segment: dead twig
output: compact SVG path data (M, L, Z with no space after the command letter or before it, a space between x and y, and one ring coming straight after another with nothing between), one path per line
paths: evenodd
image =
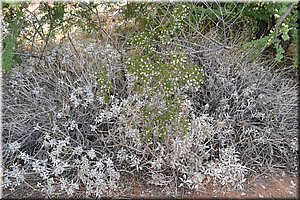
M275 34L276 38L278 37L279 33L278 34L279 28L279 27L282 23L285 18L286 18L293 8L295 6L296 2L292 3L290 5L283 15L280 17L278 21L275 25Z

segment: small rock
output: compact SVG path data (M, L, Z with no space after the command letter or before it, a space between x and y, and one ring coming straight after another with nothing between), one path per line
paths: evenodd
M264 196L260 194L259 195L258 194L259 198L264 198Z
M246 193L242 192L241 195L242 196L246 196Z

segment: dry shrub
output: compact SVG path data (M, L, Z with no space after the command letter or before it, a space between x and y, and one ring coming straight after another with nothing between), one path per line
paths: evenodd
M114 82L121 67L124 66L117 51L108 45L103 46L92 43L76 42L78 56L69 43L54 50L41 62L34 58L24 58L20 66L16 67L10 76L4 77L3 98L4 179L3 187L13 189L25 183L43 191L49 196L72 195L82 186L87 197L106 195L117 195L111 191L121 190L122 178L135 175L143 176L146 183L168 187L167 194L176 191L178 187L196 189L206 180L212 178L216 184L241 187L248 173L258 168L271 170L277 167L295 170L297 166L297 94L298 84L290 69L279 69L267 62L250 62L245 52L235 47L228 49L220 48L204 38L197 44L205 50L201 56L197 56L197 62L203 66L205 76L204 83L195 90L186 91L181 100L181 114L189 116L191 130L185 135L180 132L180 125L175 121L169 125L166 140L162 141L155 139L145 140L140 125L149 123L140 110L146 104L161 105L159 94L155 94L150 100L136 93L125 96L111 95L109 102L105 102L99 91L94 74L103 67L109 70L109 79ZM195 47L186 42L187 52Z
M242 162L249 167L271 170L273 168L284 168L289 170L297 168L297 153L298 149L297 145L298 125L298 97L297 93L298 89L297 70L290 67L278 67L273 61L250 61L248 53L237 47L242 46L237 44L229 50L221 51L217 51L208 55L203 55L201 61L205 69L205 80L200 93L193 98L195 103L206 104L210 105L208 112L215 120L222 124L218 137L223 140L225 146L234 146L240 154ZM205 42L204 46L208 48L215 48L212 43Z

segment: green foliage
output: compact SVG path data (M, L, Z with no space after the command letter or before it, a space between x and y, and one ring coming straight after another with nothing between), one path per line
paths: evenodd
M273 14L274 14L274 10L278 7L282 7L280 6L278 6L278 4L266 2L257 2L259 3L255 3L247 4L247 6L244 10L243 14L246 18L247 17L256 21L260 20L263 21L268 22L270 21Z
M238 34L244 28L246 28L249 34L254 37L245 43L244 47L253 49L252 58L256 58L261 53L268 47L274 48L276 53L275 60L279 62L283 61L285 52L281 41L287 41L295 45L294 65L297 61L298 48L297 41L298 41L296 32L298 28L297 19L298 15L297 10L297 5L295 5L291 12L287 16L280 25L278 29L278 38L275 37L275 25L281 16L283 16L286 11L289 7L291 3L256 2L258 3L222 3L218 4L214 3L203 3L189 4L189 14L187 20L191 24L200 24L200 31L204 33L208 31L212 28L217 28L221 36L224 34L230 29ZM255 35L260 31L266 33L260 38L255 38ZM263 22L266 27L259 27L257 22ZM241 19L237 27L236 24L237 17ZM267 30L258 30L261 28L265 28Z
M184 134L188 132L189 128L187 125L188 119L184 116L180 116L180 104L182 97L182 92L183 88L192 88L197 86L201 83L202 77L202 73L199 66L192 64L187 61L187 56L184 49L175 45L172 49L168 49L171 39L175 36L180 36L182 28L184 28L183 20L187 18L187 13L188 7L184 4L133 4L124 12L126 17L135 17L141 26L143 31L135 34L130 41L131 52L127 64L128 72L135 77L132 90L133 92L147 96L150 103L144 106L143 111L144 116L149 123L143 128L145 139L152 139L154 136L163 141L166 137L168 127L174 121L178 122L180 128L179 132ZM166 8L169 12L165 13Z
M5 73L6 73L10 72L14 63L14 58L13 53L16 47L17 41L17 37L19 36L23 23L24 19L22 18L24 17L22 12L20 11L18 11L15 16L15 17L9 25L9 34L7 34L4 38L4 48L2 56L3 56L3 68ZM17 7L17 5L12 6L15 7Z
M102 95L104 99L104 101L107 105L109 103L109 99L111 94L113 91L113 89L111 81L109 78L109 74L108 67L104 67L97 71L95 75L97 83L99 86L99 95Z
M282 60L284 56L285 51L282 46L281 44L280 46L280 41L281 40L277 39L273 42L276 50L276 55L275 60L279 62L282 61Z
M259 20L270 23L267 28L269 29L269 33L265 36L263 38L259 38L246 43L245 47L249 47L253 48L253 54L256 54L257 52L261 52L267 47L272 46L275 48L276 54L275 60L279 62L283 61L284 57L285 50L282 46L281 41L290 41L290 43L295 44L296 48L294 57L294 66L298 66L296 64L298 48L296 44L298 43L297 36L293 33L297 32L298 27L297 20L298 15L297 10L297 4L293 9L287 16L280 25L278 31L279 36L280 37L276 38L275 33L275 28L271 21L273 16L276 24L282 14L283 16L290 4L286 3L277 3L265 2L261 3L249 4L244 11L244 15L250 19L249 22L255 22Z
M299 64L299 42L296 42L299 41L299 29L297 28L298 29L293 29L292 32L292 34L291 34L294 41L296 41L294 44L295 45L294 49L295 47L294 54L294 60L293 64L294 68L298 68Z
M3 10L3 24L5 24L7 28L6 33L4 30L4 41L3 64L5 72L10 71L16 59L13 54L16 49L23 49L30 44L36 45L38 42L44 45L44 49L57 34L61 34L63 35L69 32L72 27L78 27L83 30L91 32L98 29L97 23L92 18L93 15L98 4L90 3L91 4L79 3L60 3L56 2L51 5L46 2L41 2L35 12L29 12L27 9L30 4L28 3L3 3L2 12Z
M268 46L270 46L270 43L268 41L270 40L270 36L265 36L256 40L253 40L244 44L244 48L251 48L252 50L250 57L251 60L254 60L259 54L263 52L264 49Z

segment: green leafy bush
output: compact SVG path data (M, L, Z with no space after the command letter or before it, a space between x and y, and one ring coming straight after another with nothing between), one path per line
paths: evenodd
M15 51L17 44L17 38L19 37L21 28L22 28L24 21L24 14L19 8L17 5L10 5L12 6L8 6L8 8L15 8L16 12L12 14L11 13L13 19L11 19L11 23L8 26L8 33L5 34L4 37L3 43L4 47L2 57L3 63L3 68L5 73L10 72L14 63L14 57L13 52Z
M264 34L262 38L257 38L245 44L245 47L253 47L253 54L257 55L267 48L273 45L276 53L275 60L279 62L283 61L284 57L285 50L282 44L284 41L288 41L289 44L294 44L296 49L295 49L293 57L294 66L297 67L298 54L297 39L297 32L299 29L297 21L298 16L297 11L297 4L291 3L281 3L264 2L260 3L253 3L247 6L244 12L244 16L248 18L250 23L261 22L265 23L264 27L260 27L264 30ZM275 26L283 15L287 14L287 15L279 25L277 32ZM293 6L290 12L286 13L292 5ZM251 27L251 23L247 25ZM253 29L257 32L261 31Z
M143 107L144 117L150 119L149 122L144 129L146 138L150 139L154 136L153 131L156 131L154 127L157 127L158 137L161 139L165 139L167 131L167 127L173 120L177 121L182 129L180 132L186 134L189 130L187 124L188 118L179 115L180 109L179 107L184 89L196 88L201 83L202 77L201 67L189 62L185 49L177 45L171 45L171 41L181 34L182 29L185 24L183 20L187 18L188 8L185 4L140 4L138 8L136 4L132 4L125 14L130 13L125 17L136 17L135 19L140 22L143 31L135 34L129 42L130 54L127 63L128 72L131 76L135 77L132 84L132 88L131 92L142 94L149 99L150 104ZM165 104L162 106L151 104L152 99L157 99L160 104ZM138 14L139 10L144 10L143 14ZM129 12L134 8L135 12ZM164 13L166 8L168 12ZM173 46L170 48L167 46Z

